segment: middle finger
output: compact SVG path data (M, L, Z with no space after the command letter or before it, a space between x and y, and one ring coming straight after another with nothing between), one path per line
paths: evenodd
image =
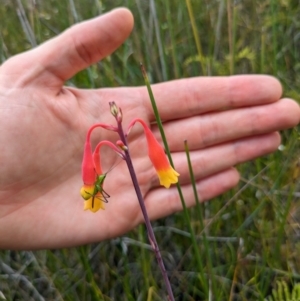
M283 99L278 102L261 106L243 108L232 110L217 112L213 112L194 117L171 121L164 124L164 129L168 142L170 150L174 152L184 150L184 140L188 141L190 150L202 149L214 145L242 138L269 133L295 126L299 121L299 106L293 101L289 99ZM153 131L158 139L161 140L158 128L153 125Z

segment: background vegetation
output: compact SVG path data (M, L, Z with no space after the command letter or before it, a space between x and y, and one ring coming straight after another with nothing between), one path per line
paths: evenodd
M139 68L139 62L143 61L153 82L202 75L222 75L252 73L265 73L274 75L282 81L285 95L299 100L300 78L300 2L295 0L246 0L242 1L224 0L109 0L0 0L0 62L19 52L29 49L58 34L74 23L96 16L118 6L125 6L131 9L135 17L135 29L128 41L113 55L77 75L68 83L80 87L94 87L144 84ZM300 278L300 223L299 180L300 166L298 134L297 129L283 132L282 146L277 153L240 166L242 181L237 188L202 206L201 214L197 209L190 209L191 225L196 234L198 249L193 248L188 226L182 213L156 222L155 231L172 283L176 300L273 300L278 296L285 296L284 300L297 300L287 293L272 294L272 290L277 288L292 292ZM0 251L0 300L164 300L164 289L160 275L146 238L144 227L140 226L130 233L117 239L72 249L31 252Z

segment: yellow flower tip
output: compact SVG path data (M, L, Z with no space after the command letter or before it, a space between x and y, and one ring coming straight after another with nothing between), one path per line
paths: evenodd
M85 185L81 188L80 193L80 195L84 198L82 199L88 200L93 195L95 186L93 185Z
M93 197L91 197L87 200L84 203L84 210L89 210L93 212L94 213L100 210L100 209L104 210L105 208L104 203L100 197L100 195L98 195L94 197L94 199L93 201Z
M172 185L170 184L174 184L178 182L178 178L180 174L177 172L170 166L167 170L159 170L157 171L160 182L160 184L166 188L168 188Z

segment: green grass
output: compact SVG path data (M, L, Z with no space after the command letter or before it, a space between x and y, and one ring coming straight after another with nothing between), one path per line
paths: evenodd
M143 62L153 82L200 75L218 75L264 73L274 75L280 79L284 88L284 95L299 99L300 87L300 6L297 0L228 1L164 0L134 1L64 0L17 1L1 0L0 11L0 61L4 60L17 53L28 49L56 35L78 21L87 19L121 5L131 9L135 17L135 28L129 39L115 54L75 76L69 83L84 88L96 87L144 85L138 62ZM171 272L170 277L177 300L263 300L272 296L272 291L281 280L285 282L290 291L300 281L299 240L300 229L299 174L299 133L294 129L283 132L283 143L285 149L274 154L239 166L242 180L237 188L200 207L206 211L199 220L199 210L195 208L188 211L201 257L201 269L199 269L185 215L180 213L154 223L158 242L167 268ZM163 300L162 279L148 244L144 227L140 226L123 237L78 248L53 251L25 252L0 251L0 300L5 296L6 300L142 300L154 301Z

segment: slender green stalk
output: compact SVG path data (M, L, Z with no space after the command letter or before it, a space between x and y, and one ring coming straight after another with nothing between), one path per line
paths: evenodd
M272 24L272 37L273 55L273 61L272 59L273 67L273 73L276 77L278 71L277 62L277 47L278 49L277 42L277 34L278 36L277 27L277 9L278 11L277 4L277 0L272 0L271 2L271 6Z
M191 234L191 238L199 271L200 271L199 278L204 290L207 296L208 292L208 286L207 286L204 278L203 267L199 250L197 243L195 234L191 224L190 218L188 212L184 199L180 184L179 185L179 181L176 185L178 192L182 205L185 218ZM156 120L164 145L171 166L175 169L175 167L172 159L170 150L167 141L164 131L162 123L156 104L148 78L145 69L141 63L141 68L142 72L147 88L149 95Z
M202 212L204 208L201 204L199 200L199 199L196 186L196 181L194 175L192 164L190 157L189 146L188 148L188 143L185 139L184 143L187 159L188 165L191 181L193 189L196 206L197 213L200 224L201 230L205 229L204 228L204 225L203 216ZM212 290L216 295L218 291L216 284L215 278L213 276L212 265L213 267L212 262L209 245L208 242L205 231L203 231L203 238L204 248L207 254L206 254L208 261L208 269L209 279L211 279L212 283Z
M283 203L281 199L278 203L277 202L278 206L277 211L279 216L277 224L278 226L276 238L276 242L275 247L273 252L275 257L280 260L281 256L280 255L285 236L286 226L288 222L288 218L294 199L293 195L297 186L293 183L289 185L289 191ZM280 165L280 170L276 173L278 174L277 178L270 191L270 195L280 187L280 183L282 183L284 174L288 171L288 166L285 161L285 163ZM295 149L298 143L292 141L290 148L290 152L293 153L296 151ZM294 183L294 178L293 181Z
M206 75L206 71L203 53L202 50L201 42L200 41L200 37L196 24L193 12L192 5L190 0L186 0L186 4L188 9L189 16L191 23L192 28L195 42L199 58L200 64L202 69L203 75Z
M154 285L155 285L155 281L153 281L153 277L150 274L151 259L149 259L149 253L145 248L141 248L140 251L139 262L140 260L143 275L145 286L145 287L149 288ZM144 227L138 227L138 239L139 241L144 243L147 239L145 234Z
M150 10L153 17L155 32L157 43L161 65L161 69L163 78L163 80L167 80L168 79L167 75L167 71L165 59L164 55L162 39L161 38L160 27L158 22L157 13L155 2L154 0L150 0Z
M261 38L261 42L260 57L260 72L262 73L266 72L266 67L265 69L266 61L266 36L264 28L262 28Z
M237 9L234 5L234 7L232 10L231 0L227 0L227 9L228 29L228 33L229 53L229 62L230 74L233 75L235 71L235 49L236 31L236 25L237 13Z
M238 7L234 6L233 11L233 26L232 31L233 29L232 38L232 74L235 74L235 70L236 52L236 41L237 23L237 8Z
M24 32L27 38L28 42L30 42L30 43L32 47L36 47L37 45L36 39L32 28L31 27L30 23L26 15L26 13L23 5L21 1L19 0L17 0L18 9L17 10L19 19L22 26Z
M223 21L223 15L225 8L225 1L227 0L221 0L219 4L218 14L216 26L215 33L214 52L213 58L215 62L216 61L217 61L219 55L221 39L221 33Z
M228 29L228 35L229 53L229 65L230 73L232 76L233 72L233 41L232 34L233 36L232 21L232 15L231 4L231 0L227 0L227 11Z
M168 28L169 28L171 43L172 59L174 67L174 74L175 78L179 78L179 70L178 61L177 57L178 57L176 49L176 43L175 41L173 24L174 20L172 20L172 17L170 7L170 0L167 0L166 2L167 10L166 17L167 15Z
M196 203L196 208L198 216L202 230L204 227L204 225L203 218L201 210L203 210L203 208L201 208L201 203L200 203L196 187L195 182L196 182L195 179L191 161L190 156L190 154L187 140L184 141L185 150L187 158L188 165L189 169L190 176L194 194L195 199Z
M88 261L86 254L86 247L84 246L78 248L80 258L83 266L86 272L86 278L88 282L90 285L91 289L90 291L93 298L93 300L103 300L103 295L97 284L96 284L94 276L92 271L91 266Z

